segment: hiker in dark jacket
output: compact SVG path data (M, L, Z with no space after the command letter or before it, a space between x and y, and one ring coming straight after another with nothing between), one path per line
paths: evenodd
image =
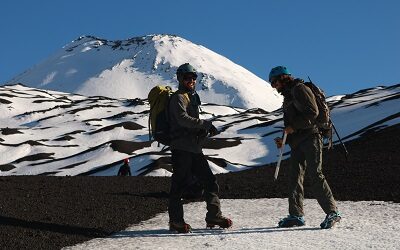
M129 163L129 159L127 158L123 160L123 164L120 168L117 175L120 176L131 176L131 173Z
M207 204L207 213L205 219L208 227L213 227L217 225L223 228L227 228L232 225L232 221L222 216L219 197L218 198L219 187L216 180L202 151L202 147L207 135L213 136L219 133L210 121L199 119L199 111L200 99L198 95L195 91L195 85L197 77L196 70L189 63L185 63L177 69L177 77L179 84L179 89L171 96L168 110L171 136L171 145L173 172L171 179L171 186L169 200L169 220L170 230L182 233L187 233L191 231L190 225L185 222L182 201L182 195L187 185L188 181L194 176L200 181L204 188L204 197Z
M287 135L287 142L290 146L291 150L291 155L289 171L289 216L283 219L278 223L279 227L284 227L301 226L305 225L303 208L304 192L303 182L306 169L311 181L311 188L316 199L326 214L326 218L321 224L321 228L330 228L341 219L331 190L322 172L322 150L323 146L321 134L315 123L319 112L313 92L305 85L303 80L299 79L294 79L287 68L283 66L279 66L272 69L269 75L269 79L271 86L284 96L283 107L284 131ZM282 147L282 138L274 138L278 148Z

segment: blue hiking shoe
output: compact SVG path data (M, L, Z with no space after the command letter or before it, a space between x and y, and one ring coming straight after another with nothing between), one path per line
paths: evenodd
M338 222L340 222L341 218L341 216L339 212L332 212L328 214L323 222L320 225L322 230L323 229L327 229L331 228Z
M287 217L280 220L278 224L278 227L288 227L303 226L305 225L305 221L303 216L298 216L288 215Z

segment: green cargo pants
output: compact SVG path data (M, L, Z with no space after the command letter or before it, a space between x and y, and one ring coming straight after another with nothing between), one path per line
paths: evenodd
M295 216L304 216L303 202L304 198L304 189L303 185L305 173L309 175L311 182L311 191L325 213L327 214L331 212L337 212L336 202L335 201L331 190L322 172L322 147L323 147L321 135L317 134L314 134L302 142L295 148L291 150L291 155L289 171L289 214Z

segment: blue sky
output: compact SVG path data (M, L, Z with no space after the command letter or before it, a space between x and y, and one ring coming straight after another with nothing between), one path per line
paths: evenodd
M213 0L192 1L174 0L135 1L49 0L34 1L24 0L3 0L0 5L0 83L4 83L16 75L40 62L65 45L81 35L92 35L110 40L120 40L150 34L175 34L195 43L200 44L226 57L249 70L265 80L271 67L278 65L287 65L294 75L303 78L309 76L325 90L328 95L351 93L360 89L381 85L392 85L400 82L400 1L394 0L375 1L371 0L347 0L329 1L249 0L245 1Z

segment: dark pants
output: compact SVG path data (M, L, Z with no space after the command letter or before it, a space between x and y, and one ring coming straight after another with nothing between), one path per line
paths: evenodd
M169 209L168 207L170 221L177 222L184 222L184 216L182 200L182 195L188 183L188 180L192 180L192 176L196 176L200 181L204 188L204 195L207 206L207 212L206 217L211 219L216 217L221 216L220 203L218 196L219 188L216 179L211 170L205 157L202 153L198 154L188 152L180 150L172 150L172 155L173 173L171 179L171 186L169 200Z
M304 192L303 182L306 169L311 181L311 189L313 194L324 211L327 214L331 212L337 212L336 204L330 188L322 172L322 137L318 134L314 134L301 143L294 149L291 150L291 165L289 169L289 214L296 216L303 216L304 212L303 208Z

